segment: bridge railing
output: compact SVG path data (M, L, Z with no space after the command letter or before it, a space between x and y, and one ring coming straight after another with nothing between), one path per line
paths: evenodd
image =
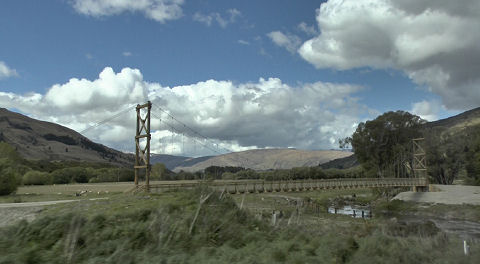
M237 193L274 192L303 191L326 189L368 188L389 187L423 187L428 185L426 178L341 178L339 179L316 179L294 180L264 181L266 180L233 180L211 181L194 181L184 182L180 181L173 183L172 182L155 184L150 185L150 188L158 191L172 189L189 189L194 188L200 185L206 185L212 188L231 193Z

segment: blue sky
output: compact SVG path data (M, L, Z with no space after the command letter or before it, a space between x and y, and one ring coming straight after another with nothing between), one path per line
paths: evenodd
M475 36L470 40L458 40L461 32L478 23L477 1L465 1L465 10L429 1L405 4L400 1L306 1L220 1L145 0L143 7L134 1L92 0L5 0L0 3L0 87L2 106L45 120L55 121L81 131L93 120L100 121L103 116L87 112L101 107L91 102L100 97L93 96L81 101L77 109L87 106L84 118L68 118L73 113L59 104L55 112L55 98L59 100L69 91L77 95L81 89L97 89L95 93L105 94L105 86L95 88L95 80L103 79L98 75L109 67L113 69L113 86L131 77L144 86L143 98L151 98L153 90L161 88L164 100L162 106L200 131L234 149L257 147L295 147L313 149L334 147L331 139L351 134L353 125L387 111L398 110L411 111L431 120L442 118L478 106L478 77L457 71L458 67L472 68L480 51ZM324 98L311 103L324 106L293 104L299 109L304 107L312 119L319 110L318 116L348 113L348 117L327 119L332 123L307 126L306 131L329 131L307 144L311 136L282 143L282 135L268 144L261 144L262 136L257 140L246 140L253 137L246 132L239 138L220 134L233 117L229 115L214 115L211 105L193 106L190 112L184 110L201 98L188 94L188 101L181 101L188 92L185 86L199 90L199 96L210 93L216 97L218 82L227 81L230 88L221 102L232 100L231 93L243 98L242 105L249 103L246 95L267 85L260 81L275 77L283 88L302 99L310 85L316 84L315 91L325 91L325 84L343 85L355 87L329 100ZM266 119L288 122L288 105L284 105L275 116L259 105L255 116L264 115ZM132 98L113 98L119 102L105 113L113 113L127 104L135 103ZM260 102L275 104L273 98L278 91L268 90ZM121 139L105 139L93 134L94 139L117 147ZM472 52L473 58L470 63L457 58L467 51ZM84 79L86 86L75 86L71 78ZM436 37L445 39L450 47L438 46ZM442 24L454 20L454 28L442 29ZM189 103L180 107L169 102L176 100ZM132 87L119 85L116 89L132 91ZM343 104L327 105L336 99L343 100ZM213 126L204 120L216 120L221 123ZM128 70L123 79L118 76L123 68ZM343 127L334 132L331 127L341 123ZM294 130L284 133L300 135L301 131ZM457 75L467 80L453 82ZM242 93L243 85L253 89ZM419 31L430 38L418 37ZM158 11L156 16L148 10ZM205 112L200 118L194 115Z

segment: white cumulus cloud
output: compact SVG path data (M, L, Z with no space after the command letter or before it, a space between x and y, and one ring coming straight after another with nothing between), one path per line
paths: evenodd
M72 3L74 8L78 13L90 16L98 17L116 15L125 12L138 12L143 13L146 17L162 23L164 23L169 20L174 20L180 18L182 15L182 5L185 0L74 0Z
M66 83L52 85L45 94L34 93L22 94L0 92L0 105L9 108L15 108L35 118L56 122L74 129L81 131L96 123L110 118L121 110L130 108L127 112L87 132L87 136L94 140L119 149L133 151L133 144L135 117L134 105L150 100L154 103L153 112L152 127L154 134L152 141L152 151L159 153L191 155L209 155L216 154L202 146L203 143L224 153L223 147L233 150L241 150L257 147L294 147L302 149L325 149L336 148L336 139L350 135L355 129L354 125L360 122L370 109L359 103L354 94L363 88L354 85L317 82L293 86L283 83L279 78L260 78L257 82L236 83L229 81L209 80L192 84L170 87L165 87L158 83L147 83L138 69L125 68L115 74L113 69L106 67L95 80L72 78ZM178 123L164 112L168 113L183 123ZM204 141L202 136L208 137L210 141Z
M239 10L235 9L229 9L226 11L226 15L222 16L221 14L217 12L213 12L208 14L204 14L200 12L196 12L193 16L193 20L204 24L208 26L211 26L213 21L217 22L220 27L225 28L230 24L236 22L237 18L241 16L241 12Z
M439 115L440 113L444 108L441 104L441 102L437 100L433 100L427 101L428 100L423 100L419 102L417 102L412 104L412 109L409 111L412 113L419 116L423 119L427 120L428 121L435 121L439 119Z
M343 70L360 67L391 68L403 71L416 83L441 96L445 106L450 109L467 109L479 105L480 97L480 47L480 2L476 0L455 1L413 0L330 0L322 4L317 11L316 19L321 33L304 43L299 50L299 54L306 60L318 68L332 68Z
M291 53L295 53L300 46L301 45L301 41L299 37L295 35L291 34L285 34L279 31L274 31L267 34L267 35L273 42L275 44L286 49Z
M3 79L7 78L12 77L18 76L18 74L16 70L9 67L8 66L5 62L1 61L0 62L0 80Z
M297 28L301 31L308 35L313 36L319 34L313 25L311 26L308 25L304 22L300 22L302 23L298 24Z

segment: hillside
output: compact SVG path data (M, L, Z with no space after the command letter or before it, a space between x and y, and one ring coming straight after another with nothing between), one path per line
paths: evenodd
M167 169L173 170L177 167L188 167L200 162L204 161L213 157L214 156L207 156L195 158L180 156L169 155L163 154L151 154L151 156L150 160L152 164L159 163L163 163Z
M356 155L352 155L345 157L336 159L320 164L321 169L330 169L334 168L335 169L346 169L354 167L359 165L359 163L355 156Z
M350 156L353 153L349 152L332 150L311 151L291 149L259 149L255 150L250 150L232 153L216 156L204 161L195 164L191 166L180 166L175 168L174 171L178 171L182 170L192 172L202 170L212 165L221 166L236 166L258 170L281 169L287 169L295 167L310 166L316 166L334 159Z
M442 134L454 135L463 132L467 128L473 127L480 126L480 107L473 109L459 114L448 118L426 123L424 126L425 134L427 134L433 129L442 131Z
M133 155L123 153L92 141L73 130L54 123L36 120L0 107L0 140L5 142L16 148L19 154L26 159L37 160L59 161L64 160L95 162L108 163L123 166L132 166L133 162Z

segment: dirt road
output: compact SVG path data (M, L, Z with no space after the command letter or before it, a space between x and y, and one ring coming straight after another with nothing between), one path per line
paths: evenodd
M34 202L14 203L0 203L0 209L5 208L10 208L29 207L34 207L50 205L62 203L67 203L77 201L81 201L79 200L59 200L55 201L48 201Z
M0 203L0 227L10 225L22 220L33 221L40 212L44 210L44 206L66 203L75 202L79 202L87 199L78 199L76 200L65 200L47 201L35 202L13 203ZM107 198L94 198L89 200L109 199Z

